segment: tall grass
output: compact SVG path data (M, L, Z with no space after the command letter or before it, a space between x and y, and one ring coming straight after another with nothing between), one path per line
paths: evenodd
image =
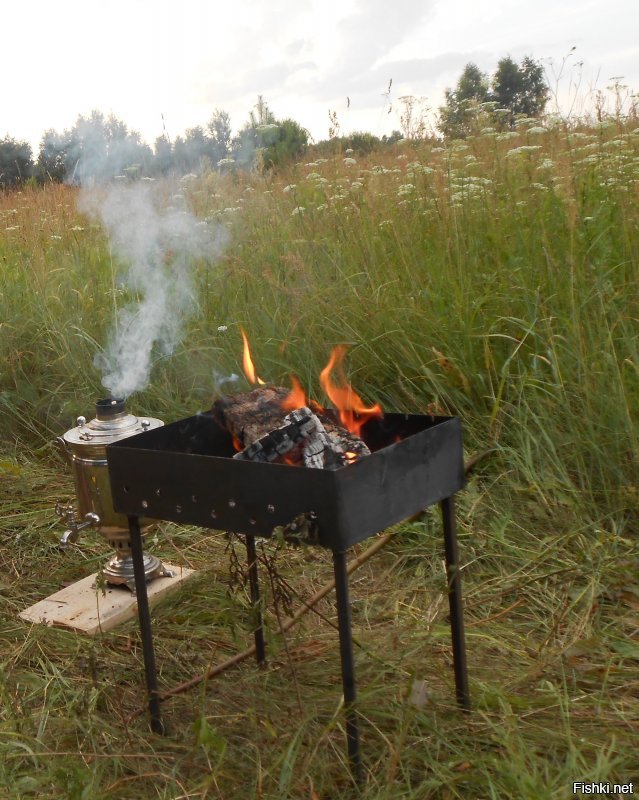
M353 588L355 632L363 650L360 663L369 798L484 797L566 797L574 779L631 781L636 775L637 682L637 508L639 500L638 429L639 131L617 122L571 129L524 120L514 132L483 131L461 143L406 142L363 157L348 153L306 160L274 175L206 174L179 187L195 214L231 230L231 242L220 262L194 264L200 308L173 357L157 357L150 386L130 405L169 420L207 406L219 378L240 371L240 324L247 329L260 375L280 383L293 371L320 401L318 376L334 343L347 342L350 378L362 395L389 410L440 410L462 416L468 451L495 447L493 457L459 497L475 715L463 720L451 706L438 522L432 515L403 529L385 555L372 562ZM134 708L141 691L135 625L90 643L60 632L26 630L14 620L14 611L94 567L105 550L90 540L74 562L57 555L50 511L61 465L50 466L50 443L103 392L92 363L125 296L118 280L122 270L100 229L76 212L76 189L50 186L0 196L0 428L6 587L0 584L5 675L2 784L48 797L61 785L70 797L334 797L348 790L334 660L334 634L321 620L309 621L289 649L296 654L292 665L274 644L274 666L265 676L248 668L198 696L173 701L168 713L176 734L167 740L149 739L144 722L128 727L118 707ZM201 580L157 611L163 630L157 639L164 686L183 679L242 642L243 599L226 595L226 556L218 536L166 526L158 541L165 556L209 570ZM328 566L321 556L287 555L290 582L303 594ZM421 709L408 701L414 678L428 680L431 700ZM301 716L290 685L291 667L305 691Z

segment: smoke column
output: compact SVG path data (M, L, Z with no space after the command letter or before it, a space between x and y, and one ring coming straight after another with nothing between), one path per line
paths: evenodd
M124 185L113 185L104 189L83 194L79 208L101 223L109 236L113 252L129 268L123 282L129 291L137 295L138 301L124 306L119 310L106 347L95 355L94 366L102 372L102 382L112 397L125 397L146 387L149 381L154 351L168 356L182 339L184 324L197 307L193 282L193 271L196 258L212 261L219 257L228 237L225 228L212 229L184 209L160 206L149 183L138 182Z

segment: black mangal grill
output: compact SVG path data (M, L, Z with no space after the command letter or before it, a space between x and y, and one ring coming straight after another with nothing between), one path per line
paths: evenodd
M254 536L269 537L278 527L307 543L333 551L349 756L357 774L360 768L357 719L354 712L355 687L345 551L353 545L417 513L433 503L440 503L443 516L457 697L462 707L469 708L453 496L464 485L464 473L461 424L457 418L394 414L368 420L360 433L372 454L334 471L234 459L233 440L208 413L203 413L109 444L107 458L114 508L129 517L133 558L140 549L139 517L159 519L245 534L250 565L253 601L259 600ZM136 580L140 618L143 635L152 724L156 730L162 730L145 583L141 570ZM257 661L265 660L261 621L255 633Z
M338 470L321 470L231 459L235 453L230 435L219 427L209 414L200 414L141 435L132 436L109 447L107 456L115 508L121 512L264 537L270 536L275 526L286 526L302 513L316 515L317 544L330 549L344 549L458 491L463 485L461 426L458 419L388 414L381 420L369 420L361 433L373 454Z

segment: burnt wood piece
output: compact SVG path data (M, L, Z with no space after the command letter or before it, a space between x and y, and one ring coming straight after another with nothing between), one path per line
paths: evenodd
M343 448L343 444L336 432L328 433L318 417L306 406L293 411L284 417L284 425L268 433L235 455L234 459L267 462L284 461L291 464L320 469L336 469L347 464L358 456L369 455L370 451L362 441L359 442L358 453L351 452L347 455Z
M243 453L240 459L267 462L285 462L319 468L336 468L352 462L365 455L370 455L370 451L362 439L339 424L334 418L318 409L313 412L306 406L289 413L282 406L290 391L282 387L261 387L250 392L222 397L214 402L211 412L215 420L232 435L236 445Z
M271 431L280 427L287 412L281 407L290 391L282 387L261 387L250 392L223 396L214 401L211 411L212 415L221 427L229 431L242 450Z

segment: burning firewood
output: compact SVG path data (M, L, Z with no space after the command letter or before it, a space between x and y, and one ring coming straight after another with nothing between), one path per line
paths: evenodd
M235 458L243 460L284 463L322 469L335 469L353 462L371 452L362 439L349 431L321 410L312 411L307 405L287 412L284 401L290 396L289 390L281 387L261 387L250 392L220 398L213 403L212 412L217 422L231 433L238 451Z

